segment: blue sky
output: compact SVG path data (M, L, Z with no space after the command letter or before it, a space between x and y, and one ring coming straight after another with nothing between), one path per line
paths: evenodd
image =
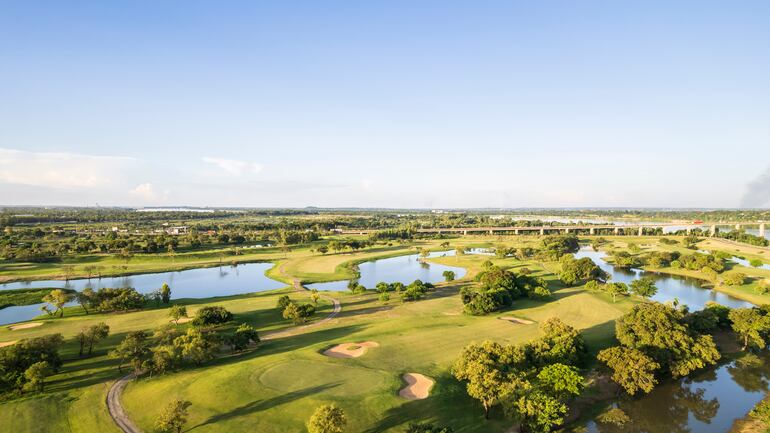
M0 200L1 204L433 207L528 207L592 206L705 207L770 207L770 2L559 1L217 2L0 1Z

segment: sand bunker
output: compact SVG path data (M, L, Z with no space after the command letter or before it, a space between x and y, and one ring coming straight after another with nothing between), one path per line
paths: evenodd
M430 378L424 375L417 373L407 373L402 376L407 385L399 391L399 395L403 398L410 400L424 399L428 397L431 389L435 382Z
M361 356L366 352L368 348L379 347L378 343L371 341L356 343L345 343L337 345L323 352L324 355L335 358L356 358Z
M16 341L8 341L4 342L0 342L0 348L10 346L16 343Z
M30 322L32 323L27 323L15 325L11 325L7 327L12 331L26 329L41 326L44 324L42 322Z
M191 317L182 317L184 318L180 318L176 323L181 324L187 323L192 321L194 319ZM174 319L170 320L171 323L175 323Z
M515 317L508 316L506 317L500 317L499 319L508 321L512 323L529 325L527 324L533 324L534 322L529 320L517 318Z

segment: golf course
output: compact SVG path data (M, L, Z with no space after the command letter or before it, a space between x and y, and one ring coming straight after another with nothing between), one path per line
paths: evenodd
M480 254L434 254L423 266L443 265L467 271L461 279L440 282L421 300L406 303L396 297L383 301L371 287L366 292L322 292L314 315L301 327L284 319L275 304L286 294L295 302L309 302L311 295L306 284L355 278L356 264L429 251L444 251L536 247L543 241L537 236L471 236L442 240L420 240L390 245L375 245L359 251L319 254L320 241L282 251L272 247L239 255L221 265L215 251L179 253L172 258L136 255L121 272L168 271L260 261L273 263L266 276L287 283L284 289L265 291L249 286L250 293L224 297L172 300L173 304L185 306L190 317L203 306L220 306L232 312L235 321L255 327L263 341L241 353L222 353L207 363L157 375L143 375L129 382L119 397L124 413L141 431L150 432L162 408L171 400L182 399L192 403L186 431L205 432L255 431L264 432L301 432L316 407L331 403L345 410L348 432L399 432L415 421L447 425L461 432L506 432L513 424L496 408L486 421L481 406L466 394L464 384L452 376L451 367L465 346L487 340L510 345L532 341L542 333L538 325L554 317L579 330L591 355L614 344L614 321L645 300L631 295L615 299L607 293L586 290L584 284L568 285L559 281L560 262ZM35 432L41 420L63 432L120 432L104 402L111 385L126 374L109 354L129 332L144 330L149 332L170 322L167 306L150 305L138 311L87 314L78 306L65 307L63 317L36 317L26 329L0 328L0 343L7 345L20 340L58 333L65 337L61 352L64 362L60 371L46 379L45 392L0 402L0 431ZM459 295L463 287L473 286L486 261L507 270L542 278L551 294L548 300L520 299L509 308L483 316L466 315ZM601 250L635 250L637 255L652 251L687 251L683 246L662 244L659 237L602 237ZM19 274L20 266L0 264L0 274L42 278L61 277L62 266L74 265L76 274L83 263L110 263L111 258L95 256L44 267L32 265ZM755 293L754 286L763 278L770 278L770 271L733 266L727 272L746 271L752 281L737 287L714 287L734 297L760 304L770 302L770 296ZM111 334L94 348L93 356L81 358L74 338L80 329L101 322L108 324ZM766 248L742 247L706 238L698 246L757 258L769 255ZM699 278L698 272L666 268L653 271ZM333 299L340 303L340 312L325 320L333 312ZM183 331L193 323L180 323L174 326ZM596 238L584 237L582 243L589 245Z

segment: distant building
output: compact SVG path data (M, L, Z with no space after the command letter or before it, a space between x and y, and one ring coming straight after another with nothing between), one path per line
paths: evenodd
M188 231L188 226L175 226L173 227L169 227L164 231L168 234L171 235L175 235L186 234Z

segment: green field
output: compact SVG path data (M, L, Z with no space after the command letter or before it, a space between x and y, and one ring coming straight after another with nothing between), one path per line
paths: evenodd
M431 259L448 265L465 267L469 272L464 279L442 284L423 301L404 304L395 299L383 304L372 291L366 294L332 293L342 304L342 312L331 321L286 337L263 341L257 350L234 356L224 356L199 368L188 368L166 375L140 379L129 384L121 399L128 416L147 433L164 404L177 397L193 402L188 430L198 432L260 431L264 432L304 432L304 423L318 405L334 402L347 412L350 432L401 431L409 421L434 420L463 432L504 432L511 426L497 411L489 421L484 421L480 404L467 396L462 385L450 376L449 368L464 346L487 339L508 343L521 343L539 336L538 323L554 316L583 331L592 353L613 343L615 320L639 300L624 297L614 304L608 294L587 292L581 287L564 287L556 280L559 264L491 258L496 265L512 268L526 267L547 280L554 295L551 301L518 300L513 309L483 317L464 316L458 292L479 269L486 256L466 255ZM62 432L117 432L103 402L109 386L119 375L116 362L105 355L129 331L155 328L168 322L166 308L111 315L85 315L73 308L61 319L43 319L40 327L18 330L0 329L0 342L60 332L69 339L63 351L65 365L62 372L50 378L46 393L0 403L0 431L41 432L40 420ZM260 258L272 258L277 264L268 273L287 282L295 278L308 282L332 280L350 276L346 263L415 252L415 246L439 250L439 241L423 241L411 246L376 247L362 252L320 255L304 247L287 253L263 251ZM262 332L292 328L274 307L279 296L288 292L293 297L307 299L310 292L283 290L207 300L180 300L192 313L202 305L219 304L236 314L235 321L250 323ZM101 321L109 323L112 333L91 358L77 359L77 347L72 338L81 327ZM397 395L402 385L401 374L408 372L424 373L437 381L428 399L408 402ZM458 245L488 247L502 243L519 246L536 244L537 237L471 237L449 240L453 248ZM376 341L380 347L370 348L362 357L353 359L328 358L322 351L338 343ZM659 244L654 237L608 239L614 248L623 248L628 241L638 243L644 250L673 247ZM331 303L323 300L315 321L331 312ZM512 316L533 321L531 325L515 324L499 317Z

